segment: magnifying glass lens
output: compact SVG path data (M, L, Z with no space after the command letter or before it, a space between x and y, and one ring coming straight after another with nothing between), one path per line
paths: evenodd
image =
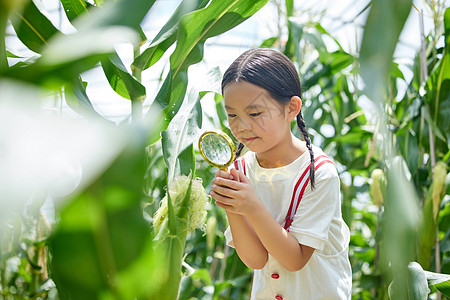
M224 138L219 135L215 134L208 134L203 137L202 142L202 146L204 154L208 160L217 165L224 165L228 163L232 157L232 151L229 144Z

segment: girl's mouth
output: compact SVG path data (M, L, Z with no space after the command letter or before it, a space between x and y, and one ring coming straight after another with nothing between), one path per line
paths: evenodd
M254 137L250 138L243 138L246 143L247 141L247 143L252 141L256 139L258 137Z

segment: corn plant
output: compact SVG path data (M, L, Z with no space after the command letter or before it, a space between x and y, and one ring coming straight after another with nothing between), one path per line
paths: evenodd
M57 207L58 221L50 238L32 242L25 247L36 247L35 251L16 252L24 248L16 247L21 238L21 224L27 220L25 215L9 219L5 225L13 229L8 236L2 233L1 264L1 291L4 298L17 297L56 297L54 283L61 298L117 299L154 298L168 278L180 278L181 268L170 269L173 274L168 273L160 248L155 246L152 225L143 216L142 203L152 188L144 185L146 167L159 159L154 149L163 150L169 173L161 178L168 178L195 171L192 139L180 141L173 133L183 130L184 123L167 128L183 104L188 82L187 67L202 60L204 42L209 38L225 32L249 18L265 4L267 0L250 2L241 0L221 1L182 1L172 16L149 43L140 23L156 1L88 1L60 0L65 15L75 29L76 33L64 33L46 16L38 0L15 1L1 0L0 5L0 81L13 80L61 95L69 107L89 121L105 118L95 110L86 88L82 73L101 66L112 89L120 96L131 101L133 125L120 125L117 130L128 132L128 145L106 170L73 194L66 205ZM156 96L150 102L148 111L144 111L143 103L147 96L146 88L140 80L142 72L150 68L176 42L175 50L171 53L169 70ZM37 56L21 58L7 50L8 46L4 41L7 24L12 24L17 38ZM134 62L127 68L113 47L119 42L134 45ZM19 256L24 258L17 273L9 271L12 260ZM164 299L176 299L176 290L164 289ZM147 177L145 182L159 185L156 189L163 190L162 182ZM176 265L181 266L182 254L169 260L178 260ZM163 149L155 146L163 135ZM182 215L188 215L188 209L183 205ZM13 65L8 59L20 60ZM184 127L190 133L196 128ZM183 242L177 251L183 253ZM29 280L27 271L34 275ZM173 218L170 223L178 226ZM171 289L178 284L176 279Z
M230 248L226 247L223 232L227 226L225 214L211 203L206 203L207 216L206 231L187 232L190 204L177 211L169 190L177 177L192 174L203 179L203 187L208 189L215 170L203 161L192 145L206 115L216 127L228 131L221 95L213 95L217 116L208 116L201 108L208 91L186 97L188 67L202 59L205 41L232 28L252 15L268 1L216 0L183 0L166 23L153 38L141 28L141 22L155 2L142 0L96 1L60 0L65 16L76 29L76 33L63 33L44 12L38 0L0 0L0 86L2 103L7 94L31 107L22 96L24 85L12 85L11 80L33 86L33 96L43 91L59 96L89 123L100 118L121 142L113 147L118 151L106 160L95 174L62 202L55 196L57 216L55 224L48 224L41 211L46 194L36 195L19 210L0 220L0 278L2 299L37 298L142 299L163 298L248 299L251 273ZM421 14L411 8L411 1L372 0L365 9L369 11L360 53L350 53L318 22L300 23L294 16L304 13L297 9L293 0L280 1L280 27L288 30L287 40L278 35L262 42L261 46L279 48L297 64L303 86L304 116L313 140L334 158L342 178L343 216L351 228L350 255L353 271L354 299L395 299L421 299L429 293L424 287L448 295L448 278L440 273L450 273L449 256L449 237L450 215L448 175L449 147L449 11L437 1L427 1L434 18L435 30L424 37L423 51L418 53L413 66L403 66L391 59L407 14ZM112 89L133 107L129 124L115 125L94 109L96 100L87 92L82 72L101 67ZM151 95L141 78L164 56L171 56L156 96ZM22 58L9 51L4 35L9 23L22 43L37 55ZM133 63L127 67L113 46L123 41L134 46ZM154 216L164 199L173 209L159 230L153 227ZM358 106L363 95L369 97L377 111L375 120L368 118L374 113ZM410 68L414 75L410 82L405 79L402 67ZM406 94L399 95L399 80L407 87ZM193 186L187 185L184 200L189 198ZM96 149L107 150L92 142L92 153ZM444 48L437 43L444 40Z
M304 117L314 142L324 148L338 163L338 170L343 178L351 178L341 182L343 197L343 217L352 230L350 245L350 254L354 275L354 298L387 299L389 286L395 274L404 278L403 287L410 285L406 280L410 271L408 267L410 261L418 261L427 270L448 273L448 217L448 189L443 182L448 172L449 149L448 138L444 132L448 132L447 109L448 92L446 88L447 58L436 53L445 53L449 47L439 48L435 43L440 38L448 42L446 31L439 28L447 28L444 12L445 5L432 1L428 3L434 13L435 31L424 37L425 61L425 79L421 80L421 56L419 51L413 66L403 66L411 69L414 74L412 80L407 82L399 64L392 59L401 29L408 15L419 18L420 12L414 10L410 12L412 5L410 1L371 1L360 13L370 11L365 25L361 53L350 53L344 50L337 39L331 35L317 22L300 22L294 17L305 13L300 8L297 12L293 1L276 1L281 11L279 28L288 28L288 39L284 41L281 34L268 39L262 43L263 47L277 47L297 63L303 87ZM373 121L374 110L367 111L358 105L364 100L362 96L369 97L380 112ZM365 202L362 208L358 195L367 195L370 188L374 203ZM406 94L398 96L398 81L406 82ZM380 186L376 175L381 172L386 179ZM338 50L328 51L329 44ZM373 192L383 186L383 191ZM325 37L333 42L325 43ZM361 76L366 85L361 85ZM363 177L363 183L357 183ZM420 94L420 87L425 87ZM438 269L439 259L442 263Z

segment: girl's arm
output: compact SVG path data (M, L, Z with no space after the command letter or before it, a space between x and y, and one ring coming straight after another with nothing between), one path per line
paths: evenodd
M227 216L233 238L233 242L237 253L240 258L247 267L253 269L261 269L265 266L268 257L267 252L257 235L248 221L247 218L241 215L226 211Z
M218 171L214 180L211 196L216 200L217 205L223 208L227 211L227 215L238 215L248 222L248 225L256 235L265 250L269 253L282 265L289 271L296 271L302 269L306 264L314 252L314 248L302 245L277 222L266 208L262 204L256 196L253 191L247 177L241 171L231 170L231 175L239 180L232 180L228 179L226 172ZM237 225L235 230L231 227L236 250L239 242L245 243L245 234L241 235L237 241L234 233L240 235L239 229L241 226ZM251 259L255 253L244 249L243 258L239 252L238 253L242 260ZM235 224L245 224L239 221ZM232 220L229 219L231 225Z

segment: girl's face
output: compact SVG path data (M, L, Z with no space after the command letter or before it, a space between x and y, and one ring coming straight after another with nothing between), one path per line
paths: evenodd
M289 106L280 103L271 97L267 90L259 86L244 81L228 84L224 90L224 100L230 128L234 136L249 149L256 153L263 153L272 150L290 135L290 122L293 118L292 114L289 114Z

